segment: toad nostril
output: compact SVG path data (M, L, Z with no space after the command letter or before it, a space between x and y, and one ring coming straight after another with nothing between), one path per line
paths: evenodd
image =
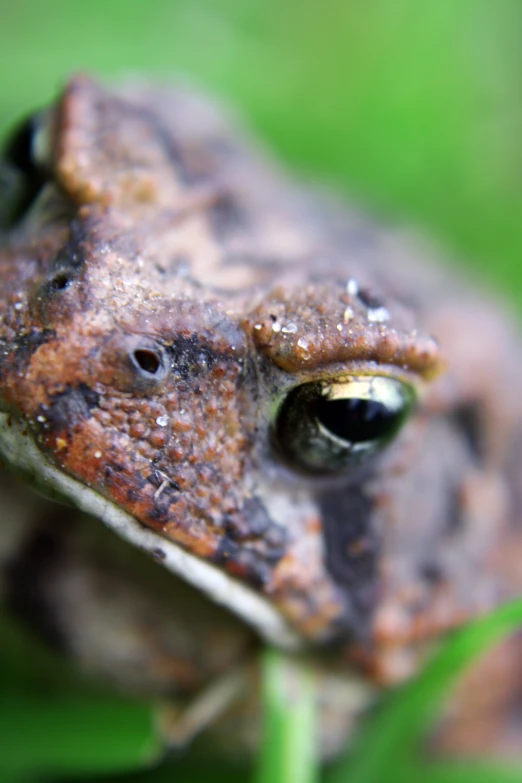
M133 356L136 365L144 372L150 375L155 375L159 370L161 366L161 360L157 353L149 349L139 349L134 351Z
M71 281L69 277L65 273L60 273L55 276L50 282L50 286L52 290L63 290L68 287Z

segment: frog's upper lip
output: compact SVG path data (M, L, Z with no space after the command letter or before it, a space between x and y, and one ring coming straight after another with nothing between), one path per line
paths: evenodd
M141 525L138 521L94 490L74 479L57 468L37 446L23 422L6 413L0 413L0 449L8 458L9 462L27 474L37 477L43 482L69 500L78 508L96 517L136 547L150 553L158 560L158 551L162 552L161 563L168 569L203 592L215 602L224 606L239 616L269 642L290 650L297 650L303 646L303 641L273 605L259 594L213 565L188 552L152 530Z

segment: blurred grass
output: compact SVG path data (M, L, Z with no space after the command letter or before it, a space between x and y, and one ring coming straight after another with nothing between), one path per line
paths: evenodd
M426 758L423 741L446 697L464 669L490 647L522 626L522 601L518 600L506 605L450 635L422 672L412 681L384 696L373 715L367 717L351 748L319 775L314 737L314 676L308 665L269 648L263 654L264 741L253 771L243 761L217 761L203 748L188 749L159 763L165 754L155 730L153 705L112 695L100 695L97 688L67 670L59 674L60 662L43 653L39 661L28 657L12 666L13 651L19 654L24 635L2 621L0 704L0 766L2 783L167 783L196 783L211 780L215 783L320 783L389 783L390 779L408 783L514 783L522 779L522 768L501 760L443 761Z
M448 763L422 757L422 742L440 707L462 672L487 649L510 635L522 626L522 603L520 600L502 606L489 615L472 622L466 627L450 635L426 666L414 680L384 696L376 713L363 729L344 760L339 760L324 783L390 783L390 770L394 779L404 783L469 783L515 783L522 779L522 768L489 760Z
M317 751L314 740L316 728L315 719L316 684L314 675L309 665L286 655L274 649L266 648L261 657L263 693L263 726L261 746L256 763L255 783L319 783Z
M142 72L166 79L179 72L236 102L257 129L293 165L339 185L358 200L390 218L413 221L455 250L455 255L509 296L522 311L522 96L519 83L522 70L522 4L517 0L439 0L425 4L412 0L180 0L90 0L89 4L64 0L3 0L0 4L0 131L31 109L49 101L70 71L84 70L112 78ZM209 767L190 755L173 773L167 768L131 776L135 783L213 779L214 783L245 779L243 769ZM12 689L27 681L16 673L24 656L32 664L39 654L25 650L11 657Z
M0 129L21 113L49 100L71 70L85 70L112 77L137 72L166 77L181 72L234 100L269 141L292 163L336 182L373 207L392 215L408 216L446 242L522 306L522 183L522 108L520 82L522 67L522 8L519 0L438 0L429 4L411 0L240 0L92 0L87 4L65 0L4 0L0 4Z

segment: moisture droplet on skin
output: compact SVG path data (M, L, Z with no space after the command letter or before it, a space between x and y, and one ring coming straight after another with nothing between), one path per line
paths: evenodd
M356 280L352 278L347 281L346 288L346 290L349 295L353 297L357 296L359 290L359 286Z
M388 311L385 307L381 307L373 309L369 309L367 315L369 321L381 323L386 321L390 319L390 315Z

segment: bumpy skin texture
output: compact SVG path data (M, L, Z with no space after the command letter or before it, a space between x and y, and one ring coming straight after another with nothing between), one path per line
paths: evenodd
M83 77L71 80L57 104L41 120L46 136L39 166L44 184L31 208L3 230L0 254L0 409L24 425L53 464L180 547L212 563L265 598L308 645L336 644L337 658L380 683L396 682L415 671L428 643L442 632L522 591L518 564L522 549L519 513L522 494L522 377L519 340L496 309L423 258L405 242L328 200L288 182L263 152L255 153L207 102L188 91L135 86L110 91ZM363 373L396 377L417 388L418 403L412 416L387 450L356 469L329 476L304 473L282 457L273 435L274 411L290 390L303 383ZM253 642L231 617L231 645L214 670L222 670ZM167 681L173 689L184 678L172 666ZM192 633L180 619L179 634Z

